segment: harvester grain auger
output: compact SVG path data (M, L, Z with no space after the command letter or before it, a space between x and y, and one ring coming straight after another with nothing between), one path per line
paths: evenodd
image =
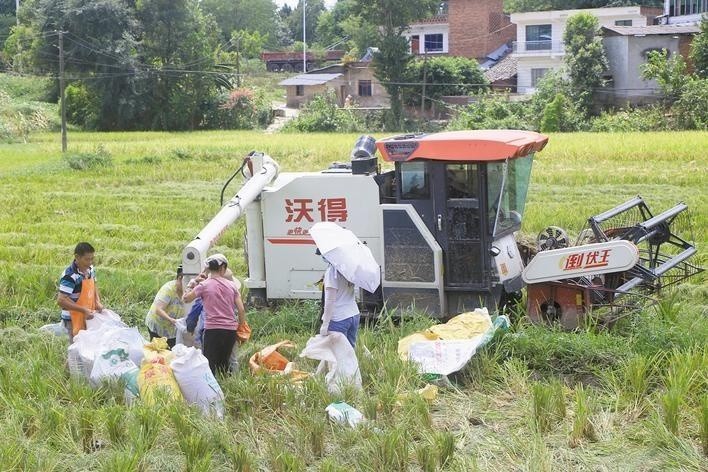
M654 217L642 198L638 196L616 207L588 219L586 227L580 232L575 246L570 246L567 234L560 228L550 227L540 233L538 240L539 253L524 270L524 281L528 284L527 311L530 318L538 322L557 322L567 329L578 327L590 313L605 322L612 322L622 313L641 307L651 295L702 271L700 267L687 262L697 251L691 240L690 216L686 205L682 202Z

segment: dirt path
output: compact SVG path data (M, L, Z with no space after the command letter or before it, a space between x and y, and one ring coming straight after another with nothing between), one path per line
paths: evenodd
M270 134L277 132L284 126L286 122L298 116L300 111L299 109L289 108L282 102L273 102L272 106L275 113L275 117L273 123L270 124L265 131L265 133Z

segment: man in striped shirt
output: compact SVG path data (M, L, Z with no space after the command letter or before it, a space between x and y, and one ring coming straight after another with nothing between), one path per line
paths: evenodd
M62 309L61 317L64 326L68 331L70 342L73 342L73 336L86 327L86 319L93 319L93 312L100 312L103 308L97 286L95 284L95 271L93 265L95 250L88 242L80 242L74 250L74 259L70 266L65 270L59 282L57 302Z

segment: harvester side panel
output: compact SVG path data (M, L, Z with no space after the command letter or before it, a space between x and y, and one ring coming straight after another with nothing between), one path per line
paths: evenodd
M265 189L261 197L263 220L265 266L265 285L267 299L320 299L321 290L317 283L322 277L326 266L321 257L315 255L315 244L308 232L315 223L322 221L332 221L354 232L371 250L377 262L381 263L379 224L379 192L377 184L371 176L333 173L300 173L296 174L282 174L271 187Z

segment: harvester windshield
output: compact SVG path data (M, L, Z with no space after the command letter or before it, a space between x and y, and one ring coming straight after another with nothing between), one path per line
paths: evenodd
M493 229L493 234L495 238L506 233L519 230L523 216L530 179L533 158L533 154L525 157L488 164L488 212L490 225Z

